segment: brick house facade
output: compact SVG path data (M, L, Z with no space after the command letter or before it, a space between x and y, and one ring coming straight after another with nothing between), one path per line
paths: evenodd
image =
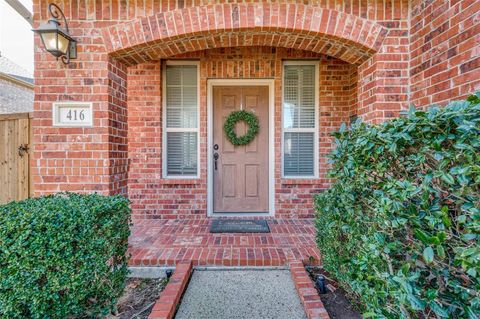
M33 188L36 195L62 191L97 192L108 194L126 194L132 202L134 220L206 218L212 211L212 156L209 124L212 120L209 81L223 79L227 87L231 80L270 80L272 84L272 110L268 149L273 155L269 162L272 172L268 213L278 218L309 218L313 216L312 194L329 187L327 155L332 148L330 133L355 116L371 123L378 123L397 116L411 104L422 107L464 97L480 88L480 2L473 0L401 0L272 2L123 0L96 1L80 0L73 2L66 0L59 4L67 17L72 34L78 41L78 58L65 66L44 50L38 36L35 40L34 154L32 161ZM168 61L195 61L198 76L196 108L198 141L195 147L198 157L196 178L166 178L165 116L167 79L165 75ZM315 137L314 175L306 178L291 178L285 175L285 64L289 61L315 62ZM93 126L88 128L58 127L52 125L52 103L58 101L92 102L94 117ZM48 1L34 0L35 26L48 19Z

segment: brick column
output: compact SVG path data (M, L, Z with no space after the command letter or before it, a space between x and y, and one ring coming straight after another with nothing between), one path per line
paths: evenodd
M408 108L409 92L409 39L408 26L406 21L393 21L389 22L381 23L390 29L379 52L359 66L358 71L358 106L357 115L362 118L365 122L374 123L380 123L388 119L394 118L399 116L400 111Z
M79 42L79 50L78 59L74 60L68 65L64 65L44 50L39 38L35 37L35 93L33 131L32 182L35 196L62 191L89 192L98 192L103 194L126 193L127 142L126 103L126 67L107 56L102 39L96 32L85 33L82 26L76 26L72 22L71 33ZM52 103L61 101L93 102L93 127L53 127L52 122Z
M108 64L108 116L109 120L108 124L109 150L109 190L110 194L127 194L128 147L127 104L127 70L126 66L110 57Z

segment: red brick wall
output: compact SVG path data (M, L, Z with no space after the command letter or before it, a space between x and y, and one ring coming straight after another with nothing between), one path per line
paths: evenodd
M387 28L388 32L379 51L359 67L358 74L358 114L366 121L374 123L379 123L398 116L400 111L407 108L409 95L408 87L409 83L409 53L408 48L409 42L408 3L402 3L401 7L394 10L397 14L396 19L378 21L379 24Z
M466 97L475 91L480 90L480 0L427 0L425 1L413 1L412 6L410 50L411 54L411 103L416 106L427 106L433 103L446 104L449 100Z
M161 140L151 135L161 133L159 113L145 114L160 106L160 88L159 59L183 53L183 57L196 57L202 60L202 89L207 77L272 77L276 79L276 121L280 124L281 58L320 57L321 61L321 154L326 155L330 146L328 133L354 114L369 122L377 123L396 116L411 103L419 107L464 96L479 88L479 2L472 0L396 0L326 1L322 0L277 2L231 1L226 5L221 1L212 6L208 0L146 0L72 1L66 0L59 4L66 14L72 34L78 41L78 57L66 67L43 49L39 37L35 36L35 100L34 104L32 173L34 192L38 195L60 191L99 192L106 194L130 192L137 217L157 216L166 217L205 216L205 181L166 182L160 179ZM279 216L311 216L311 192L329 186L325 177L306 184L281 180L278 159L276 165L276 206ZM84 101L93 103L94 124L92 128L52 128L52 103L56 101ZM34 0L34 26L48 20L47 0ZM323 174L326 167L323 155L319 161ZM219 49L247 45L250 49ZM259 67L254 73L245 61ZM195 26L204 29L194 35ZM207 103L203 91L202 108ZM206 128L202 128L202 138L205 139ZM242 68L235 69L230 66L241 64ZM205 155L205 141L201 149ZM292 49L303 49L302 54Z
M331 132L338 129L341 123L347 121L351 111L353 91L352 78L355 73L355 67L340 60L321 55L301 51L261 47L243 47L209 50L180 57L200 59L200 101L201 167L206 167L207 137L206 127L207 91L207 78L274 78L276 95L275 104L275 204L277 217L313 217L312 195L322 189L328 187L329 181L325 176L327 165L326 155L331 149ZM136 65L128 69L128 132L130 164L128 190L135 213L135 219L150 218L204 218L206 214L207 187L206 182L206 170L202 168L200 179L184 181L162 179L162 161L161 74L160 62ZM319 76L319 103L320 110L319 125L320 129L319 136L320 153L319 166L321 171L320 179L307 181L282 179L280 163L281 153L281 106L282 60L294 58L314 58L320 61Z
M124 65L111 58L108 66L109 78L108 93L108 99L109 139L108 143L109 147L109 173L110 177L109 186L109 194L126 194L128 161L127 144L128 144L127 135L128 131L127 120L127 69Z
M140 16L149 16L161 12L185 8L212 4L212 0L139 0L135 1L119 0L98 1L90 0L79 0L74 2L66 1L61 3L64 13L73 20L102 21L115 21L130 20ZM300 3L319 7L355 15L366 19L384 21L401 19L408 7L409 0L360 0L356 1L352 0L343 1L337 0L333 1L321 0L305 0ZM36 15L35 19L48 19L47 6L52 1L42 0L34 0L34 12ZM217 3L222 3L226 2L231 3L250 3L261 2L254 0L234 0L232 1L214 1ZM300 2L293 0L272 0L268 3L288 3L295 4Z
M44 50L39 38L35 36L35 80L36 84L34 108L34 153L31 161L34 193L38 195L67 190L83 192L120 193L125 192L128 165L126 135L128 129L125 120L125 64L108 54L112 41L103 37L104 28L135 18L153 15L157 12L205 4L191 1L115 1L67 0L59 4L68 19L71 33L78 42L78 58L65 66ZM307 35L309 26L321 31L342 33L362 43L374 45L373 41L382 39L381 31L372 21L356 20L354 29L351 18L346 22L339 13L374 19L401 19L401 9L392 10L390 6L402 8L405 1L398 0L390 1L382 1L351 3L311 2L311 7L291 3L280 7L274 3L265 7L264 15L269 23L273 24L277 21L286 27L303 28L302 34L290 30L287 36L278 31L275 37L264 36L262 44L270 43L276 46L305 47L321 50L350 59L356 59L354 51L361 52L360 57L370 53L361 45L349 39L352 55L346 54L345 47L346 40L333 43L312 37L307 41L301 37ZM94 118L94 128L52 128L52 103L56 101L78 101L93 102ZM130 23L126 23L119 26L118 33L122 41L130 43L141 39L148 41L148 35L156 31L149 28L148 33L135 33ZM34 22L35 27L48 19L48 1L35 0L33 4ZM258 13L262 7L256 4L241 7L239 17L241 25L251 24L253 16L250 12ZM234 34L227 41L236 40L229 45L256 43L260 40L248 34L239 37ZM223 7L217 6L202 7L202 12L211 17L211 13ZM161 52L176 52L182 40L174 45L168 44ZM207 47L221 46L225 42L215 42L205 41ZM200 8L197 15L200 20L217 21L200 15ZM144 53L155 56L157 52L149 50ZM127 50L133 58L137 51ZM319 14L321 19L311 19ZM319 8L332 9L323 12ZM173 15L178 18L180 10ZM173 22L169 20L170 28Z
M110 189L109 134L108 89L108 68L107 58L104 54L92 52L85 59L93 61L70 64L69 68L62 65L41 49L40 40L36 36L35 67L35 92L33 128L33 151L31 164L34 193L38 195L61 191L75 191L109 193ZM92 102L95 113L93 128L60 128L52 126L52 103L58 101L79 101ZM86 37L81 40L94 48L100 46L93 44L96 38Z

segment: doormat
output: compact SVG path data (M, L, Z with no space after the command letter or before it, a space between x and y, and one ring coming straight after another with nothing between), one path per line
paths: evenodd
M266 220L241 220L231 219L233 220L225 219L219 220L213 220L210 229L210 233L270 233L270 229Z

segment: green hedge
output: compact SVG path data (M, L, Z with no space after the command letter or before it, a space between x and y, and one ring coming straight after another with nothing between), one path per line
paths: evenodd
M111 310L122 291L127 273L127 259L126 254L129 233L130 213L128 200L120 196L107 197L98 195L81 195L70 193L63 193L52 196L35 198L0 206L0 318L93 318L102 316Z
M331 177L336 180L330 189L316 196L317 226L318 231L317 242L323 258L324 266L360 304L366 318L480 318L480 249L478 238L480 231L480 93L464 101L453 102L444 108L433 107L426 111L411 109L406 116L375 126L356 122L349 130L344 127L336 134L336 148L331 155L332 164Z

